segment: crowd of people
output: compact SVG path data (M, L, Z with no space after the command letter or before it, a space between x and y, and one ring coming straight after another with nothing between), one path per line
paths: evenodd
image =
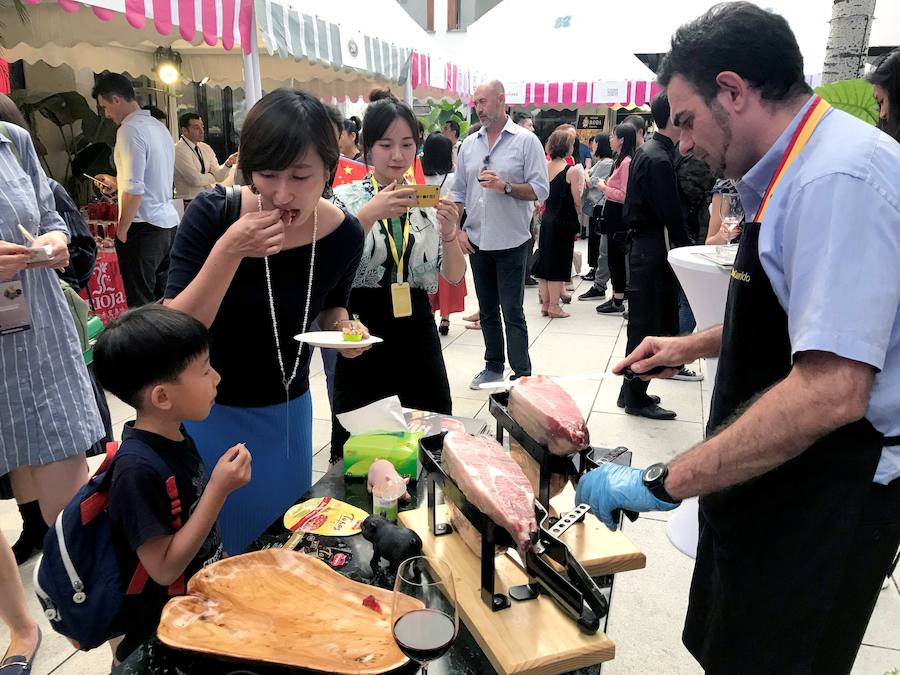
M871 75L882 132L831 108L808 90L795 38L783 18L745 3L725 3L678 30L658 76L665 89L650 105L651 128L635 114L583 145L572 125L560 125L541 143L527 112L510 116L500 81L481 83L472 100L478 120L463 138L456 119L426 137L410 106L387 91L374 90L362 120L349 118L302 90L278 89L250 109L241 132L240 150L221 164L206 143L200 115L181 115L179 142L139 104L126 76L99 75L93 95L118 129L114 175L96 177L119 201L116 241L130 311L106 327L94 350L96 376L105 389L135 408L110 483L109 516L123 570L143 566L152 582L146 594L133 595L113 656L121 661L153 633L171 584L228 552L240 552L312 483L311 348L292 339L312 326L340 330L353 318L363 333L384 337L383 344L324 352L333 416L395 394L406 407L450 414L453 406L440 342L467 294L464 277L472 267L485 362L471 387L533 374L523 305L526 285L537 284L543 316L565 320L577 238L587 225L590 288L577 299L598 302L597 313L627 316L627 357L615 367L694 381L699 377L684 366L699 357L720 356L707 440L668 464L646 469L606 464L580 480L577 496L610 526L615 509L669 510L688 497L701 495L700 542L683 641L705 669L723 673L737 662L750 671L849 671L900 538L900 360L900 192L900 52L888 56ZM0 284L2 288L0 466L31 520L51 524L88 479L85 451L108 435L57 274L70 264L70 235L27 130L0 99ZM724 325L696 334L689 305L666 259L672 247L731 241L720 205L738 195L745 212ZM10 628L11 644L0 666L26 672L42 638L28 611L12 548L0 533L0 617ZM617 404L631 415L670 421L647 376L623 380ZM407 174L416 161L443 197L435 207L419 206ZM184 503L183 517L174 525L167 492L148 456L163 458ZM372 169L363 179L330 189L341 157ZM763 554L772 521L789 523L776 555ZM339 462L347 433L334 417L330 458ZM188 206L180 218L172 205L173 184ZM733 37L769 34L766 46ZM845 139L853 138L859 152L846 154Z

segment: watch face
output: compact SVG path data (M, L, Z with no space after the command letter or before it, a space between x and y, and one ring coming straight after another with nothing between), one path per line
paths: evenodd
M646 471L645 478L645 482L650 483L654 483L658 481L663 475L665 471L665 466L661 464L656 464L649 467Z

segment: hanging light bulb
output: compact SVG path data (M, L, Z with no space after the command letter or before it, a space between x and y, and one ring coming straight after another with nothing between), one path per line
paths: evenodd
M167 85L172 85L179 81L181 77L180 69L181 63L181 56L175 51L170 48L158 47L154 54L154 59L156 66L157 75L162 82Z

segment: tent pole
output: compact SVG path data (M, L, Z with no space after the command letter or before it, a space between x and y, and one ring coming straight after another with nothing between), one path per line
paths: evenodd
M243 53L243 60L244 88L245 108L248 112L261 97L261 80L258 48L257 33L255 22L250 33L250 48L249 53Z

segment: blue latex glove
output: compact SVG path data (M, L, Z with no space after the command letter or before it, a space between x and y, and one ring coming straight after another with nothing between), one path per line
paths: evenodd
M595 515L611 530L615 530L617 524L612 517L612 512L617 509L631 510L636 512L672 510L679 505L659 500L642 483L643 469L612 463L602 465L583 476L578 483L576 494L576 504L587 503Z

